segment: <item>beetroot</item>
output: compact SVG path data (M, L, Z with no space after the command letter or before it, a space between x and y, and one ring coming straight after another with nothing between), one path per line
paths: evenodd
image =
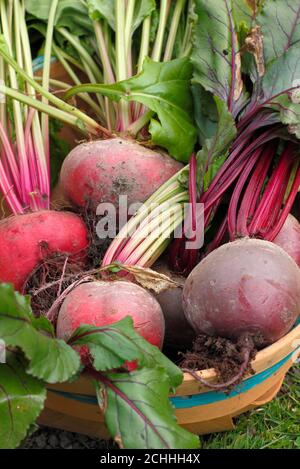
M295 261L300 268L300 225L296 218L290 214L289 214L280 232L273 241L276 244L286 251Z
M300 271L292 258L279 247L272 243L266 241L251 239L242 239L222 246L208 255L190 274L185 285L183 295L183 306L187 318L197 333L204 333L208 335L225 337L231 339L237 339L244 334L251 335L255 345L259 347L271 344L286 334L294 324L300 312Z
M102 202L113 203L117 208L119 201L119 195L128 195L128 205L137 202L143 202L157 189L180 169L182 165L167 155L146 148L132 141L119 138L112 139L93 141L79 145L68 155L63 164L60 177L60 184L65 195L74 205L82 207L89 203L94 210Z
M125 281L106 282L104 281L94 281L96 282L85 283L78 286L67 296L62 305L59 312L57 324L57 336L67 341L76 328L83 324L87 324L101 327L118 321L128 315L133 318L135 329L148 341L153 345L161 348L163 343L165 326L162 312L158 303L152 295L141 287L135 284Z
M195 338L195 332L185 317L182 305L182 295L185 278L171 272L168 267L166 261L160 259L153 267L154 270L158 272L166 275L180 285L178 288L166 290L156 295L156 297L162 309L164 316L166 325L164 345L169 349L182 351L190 348Z
M78 259L84 259L84 250L88 247L87 230L81 218L72 213L45 210L37 212L13 216L3 220L0 223L0 282L5 282L12 283L15 289L21 291L28 277L37 265L46 257L54 253L64 253Z

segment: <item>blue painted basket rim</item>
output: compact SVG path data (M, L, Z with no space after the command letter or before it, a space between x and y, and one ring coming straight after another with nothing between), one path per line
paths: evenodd
M261 372L256 374L241 382L235 389L228 393L212 391L191 395L170 397L170 400L173 406L177 409L184 409L220 402L247 392L270 377L288 362L291 358L300 348L300 347L271 367ZM98 404L97 397L83 394L76 394L68 392L51 389L47 391L63 397L83 403L97 406Z
M33 67L33 72L35 73L43 68L44 60L44 56L42 55L35 58L32 63ZM56 60L56 58L55 57L51 57L51 63L55 62Z

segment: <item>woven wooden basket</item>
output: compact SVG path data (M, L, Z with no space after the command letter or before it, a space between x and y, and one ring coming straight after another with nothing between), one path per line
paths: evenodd
M252 364L255 374L247 377L229 394L208 390L188 374L184 375L184 381L177 391L176 395L170 396L179 423L184 427L197 434L204 434L234 429L234 418L240 414L271 401L279 391L286 374L300 354L300 323L291 332L274 344L259 352ZM40 418L40 423L53 427L103 438L108 437L102 414L98 406L92 383L83 375L78 381L68 384L49 385L45 409ZM212 382L216 380L216 372L212 369L201 371L201 375L206 379Z

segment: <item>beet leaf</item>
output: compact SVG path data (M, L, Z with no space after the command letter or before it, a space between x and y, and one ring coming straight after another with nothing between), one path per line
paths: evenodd
M134 330L132 318L128 316L118 322L108 326L98 327L86 325L82 325L77 329L67 343L74 345L87 345L93 358L93 367L98 371L105 371L119 368L127 361L132 361L136 360L139 367L146 367L151 368L156 366L160 366L164 368L172 387L176 387L181 384L183 377L180 369L154 346L150 344L139 334Z
M26 373L49 383L63 382L69 379L78 372L80 365L80 361L77 353L62 340L58 340L50 336L45 335L46 323L47 319L37 320L32 316L29 298L16 293L10 285L6 284L0 284L0 337L4 342L7 347L16 347L22 350L28 362ZM51 326L47 328L50 330Z
M299 42L300 38L300 1L237 2L224 0L217 2L196 1L197 18L192 58L194 69L194 83L211 93L210 98L205 94L205 103L210 103L207 111L204 102L195 105L199 137L202 147L197 156L198 164L198 182L200 189L199 201L204 204L204 220L205 230L216 224L215 216L220 206L230 200L228 209L218 228L214 226L215 236L205 252L210 252L229 238L233 240L242 236L254 236L272 241L282 226L295 199L299 175L299 153L296 145L285 141L300 138L300 80ZM186 241L183 235L182 240L176 239L170 249L170 259L172 267L181 272L188 273L194 265L188 260L188 253L185 247ZM217 102L218 124L214 122L211 104L213 99ZM275 151L281 138L283 150L278 166ZM261 167L260 160L268 153L267 170ZM209 129L210 139L203 140L203 129ZM203 98L203 92L198 89L199 99Z
M70 28L74 34L81 35L88 31L92 31L92 23L90 19L86 14L86 8L81 0L59 0L55 20L55 26ZM48 21L52 0L44 0L41 2L36 2L36 0L25 0L25 7L28 13L45 21Z
M156 367L151 369L145 368L128 374L120 373L109 373L105 375L95 373L94 377L99 385L98 393L100 406L105 409L105 421L110 432L121 447L133 449L194 449L199 448L199 438L178 425L173 415L173 409L168 397L170 390L170 384L163 368ZM106 395L103 400L103 390Z
M214 99L216 104L218 115L218 121L214 135L203 143L202 149L197 153L198 167L198 185L202 191L202 189L207 189L210 183L227 156L229 148L236 134L236 128L234 119L232 115L228 110L227 105L215 95ZM201 180L204 183L201 185Z
M195 2L198 19L195 27L194 48L192 54L192 61L195 71L194 76L195 80L199 83L207 90L211 92L222 100L227 103L229 111L236 115L239 110L244 98L244 86L241 74L241 63L240 48L236 31L232 2L228 0L217 2L208 2L205 0L196 0Z
M114 1L108 0L89 0L88 3L89 13L91 18L96 21L104 19L108 22L109 26L113 29L115 29L115 8ZM140 25L145 18L151 15L151 13L156 9L155 0L142 0L135 3L132 14L133 18L132 19L131 32L133 33Z
M6 363L0 363L0 449L12 449L18 446L26 436L29 429L38 417L44 406L44 402L46 398L46 388L42 382L26 373L26 363L18 356L14 353L7 352Z
M87 345L93 360L93 367L99 371L105 371L119 368L123 366L126 361L138 361L142 360L142 350L132 341L133 323L131 318L128 317L114 324L101 327L86 325L81 325L67 342L71 345Z
M192 113L192 97L190 91L190 80L192 76L192 67L188 58L182 58L163 63L154 62L150 59L145 59L142 72L127 80L110 85L90 84L74 87L66 93L66 99L81 92L99 93L117 101L121 99L140 103L148 107L155 115L150 122L149 131L152 137L152 143L167 148L170 154L180 161L188 161L196 140L196 131L191 117Z
M265 2L263 10L257 19L258 24L261 26L264 39L264 55L266 64L278 59L290 48L299 45L300 39L300 3L296 0L269 0ZM287 76L291 72L287 70L286 72ZM282 71L285 72L284 68Z

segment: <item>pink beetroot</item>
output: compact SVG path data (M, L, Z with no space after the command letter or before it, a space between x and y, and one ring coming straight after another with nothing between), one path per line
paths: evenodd
M83 256L88 244L86 227L81 218L72 213L66 212L58 212L50 210L46 210L36 212L13 216L3 220L0 223L0 282L5 282L12 283L15 289L21 291L28 277L38 264L46 257L54 253L64 253L71 256L79 258Z
M124 281L104 282L106 281L93 281L95 282L85 283L78 286L68 294L61 307L59 312L57 324L57 336L67 341L74 331L82 324L87 324L101 327L116 322L129 315L133 318L134 326L137 331L151 344L161 348L163 343L165 326L162 311L156 299L148 292L138 285Z
M138 202L143 202L157 189L180 169L182 165L167 155L144 147L136 142L119 138L100 140L84 143L72 150L63 163L60 178L60 184L65 196L69 198L71 202L78 206L82 207L89 203L94 210L102 202L111 203L118 207L119 195L128 195L128 205Z
M276 244L286 251L295 261L300 268L300 225L296 218L289 214L284 224L279 233L273 241Z

